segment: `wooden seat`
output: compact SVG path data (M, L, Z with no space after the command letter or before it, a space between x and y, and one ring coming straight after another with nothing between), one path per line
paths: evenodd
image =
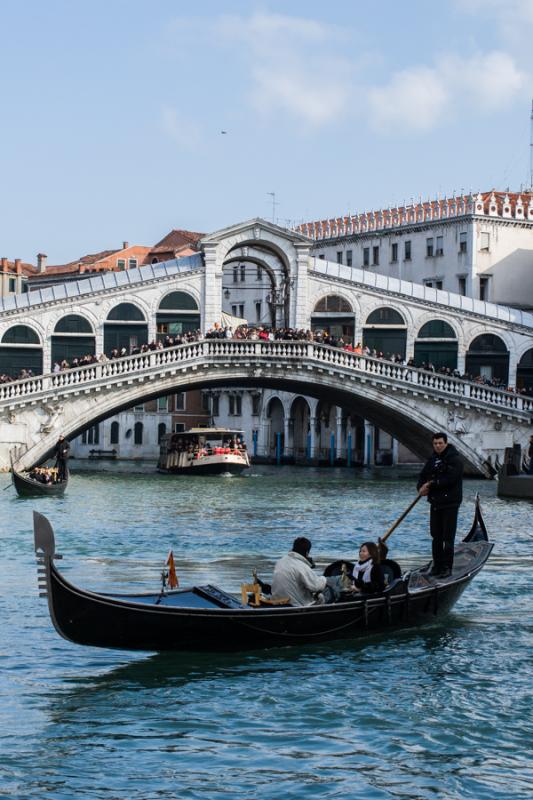
M250 584L241 584L241 596L243 605L250 605L256 607L260 606L261 596L261 586L257 583ZM249 594L254 594L252 599L249 598Z
M241 584L241 594L242 604L255 607L266 606L290 605L290 599L286 598L272 599L264 597L261 593L261 587L259 583L252 583L250 584ZM249 596L253 594L253 598Z

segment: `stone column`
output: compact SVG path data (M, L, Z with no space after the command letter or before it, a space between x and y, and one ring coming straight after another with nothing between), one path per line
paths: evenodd
M375 458L374 454L375 448L375 426L369 421L365 420L364 429L364 465L368 465L371 466L375 464Z
M296 256L295 260L291 265L290 280L293 285L288 289L291 293L290 304L289 323L290 327L294 327L300 329L306 329L310 327L310 319L308 311L308 276L309 254L310 245L306 242L295 242L294 247Z
M221 296L222 286L222 264L218 252L218 243L209 243L204 248L205 268L204 273L203 302L201 312L201 328L204 333L213 326L215 322L220 322L222 309L222 300Z
M346 444L342 440L342 408L337 406L336 409L336 417L335 446L335 455L336 459L341 459L342 457L343 446Z
M316 458L316 431L317 417L313 415L309 416L310 432L310 459L313 460Z

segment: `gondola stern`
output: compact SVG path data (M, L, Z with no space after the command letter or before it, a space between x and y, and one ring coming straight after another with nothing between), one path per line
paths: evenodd
M486 541L490 541L482 514L479 494L477 494L475 500L475 512L472 526L469 532L463 540L463 542Z

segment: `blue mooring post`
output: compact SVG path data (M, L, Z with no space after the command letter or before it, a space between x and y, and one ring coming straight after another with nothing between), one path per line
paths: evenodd
M307 435L306 451L306 455L307 461L311 461L311 434L309 431Z
M281 465L281 433L279 432L277 433L276 434L276 461L277 465Z
M335 455L335 434L331 432L330 437L330 465L334 467Z
M252 434L253 449L253 453L254 459L257 455L258 443L258 433L255 429Z
M351 467L351 460L352 440L352 436L351 432L349 432L347 438L347 467Z

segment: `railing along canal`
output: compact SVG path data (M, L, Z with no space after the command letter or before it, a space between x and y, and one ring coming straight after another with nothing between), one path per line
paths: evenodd
M354 372L424 390L497 407L527 413L533 413L533 399L510 392L448 376L307 341L265 341L204 339L200 341L92 364L74 369L37 376L0 385L0 405L20 404L43 396L67 393L107 383L118 383L125 377L170 370L174 367L182 369L200 362L215 363L234 358L291 364L303 360L312 363Z

